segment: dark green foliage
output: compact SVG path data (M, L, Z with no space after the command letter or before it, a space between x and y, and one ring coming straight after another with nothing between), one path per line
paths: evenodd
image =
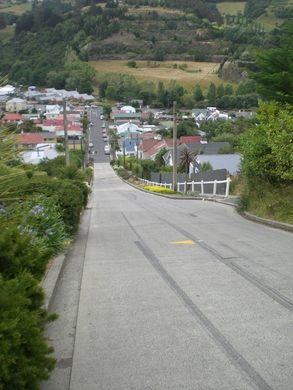
M209 99L209 104L213 104L215 103L216 95L216 87L214 83L210 83L208 88L207 97L208 101Z
M293 178L293 125L292 106L283 106L275 104L267 104L261 104L257 117L258 122L256 126L251 127L241 138L241 150L243 157L242 172L251 188L260 180L275 185L286 182L292 182Z
M186 120L178 124L177 129L177 138L179 138L182 136L189 136L196 135L197 133L197 128L195 122L191 120Z
M43 333L45 324L49 319L45 310L41 309L44 299L44 295L41 288L38 284L37 280L27 273L23 273L16 278L8 280L4 280L0 274L0 385L2 389L33 390L39 390L39 381L47 379L50 371L54 368L55 360L51 357L52 349L48 347L44 339Z
M40 252L39 248L33 244L30 235L21 233L17 227L13 225L7 225L3 228L4 219L3 216L1 220L0 243L0 273L6 278L13 278L25 271L29 272L37 278L40 279L45 271L46 265L50 255L50 253Z
M252 0L247 0L245 5L244 14L247 18L252 19L254 19L258 17L264 13L267 7L271 4L272 0L256 0L258 1Z
M65 224L67 234L75 233L78 227L81 212L87 201L87 197L89 192L86 185L78 181L74 182L70 180L52 179L44 177L37 178L33 177L30 182L19 189L19 196L26 196L36 194L43 194L49 197L54 196L60 209L62 218Z
M137 66L136 61L132 60L131 60L127 62L127 66L131 68L136 68Z
M195 87L194 94L194 98L195 102L198 102L204 100L204 98L202 90L200 86L200 85L197 84Z
M291 104L293 103L293 22L292 20L284 24L284 25L277 35L280 47L264 51L260 51L257 57L258 72L254 73L253 77L259 85L259 91L263 97L282 102L287 102Z

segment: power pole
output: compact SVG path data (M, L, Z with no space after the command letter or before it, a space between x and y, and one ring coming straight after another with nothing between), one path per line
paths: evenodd
M177 191L177 133L176 114L176 101L174 101L173 104L173 190L176 191Z
M70 161L68 144L68 140L67 123L66 106L66 101L67 100L63 99L63 113L64 131L64 140L65 158L65 165L68 166L70 165Z

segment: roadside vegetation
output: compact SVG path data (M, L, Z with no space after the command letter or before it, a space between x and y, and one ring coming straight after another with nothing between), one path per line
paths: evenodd
M89 191L88 183L91 178L91 169L80 170L80 157L76 151L71 157L72 163L71 167L65 167L63 155L52 161L45 161L39 166L23 165L20 160L19 152L14 145L14 134L7 129L1 127L0 132L0 295L0 381L2 389L38 389L40 381L47 379L55 364L52 348L48 346L44 336L45 324L55 319L55 315L51 315L43 308L44 293L39 283L45 273L49 260L57 253L67 247L78 227L80 213L86 204Z

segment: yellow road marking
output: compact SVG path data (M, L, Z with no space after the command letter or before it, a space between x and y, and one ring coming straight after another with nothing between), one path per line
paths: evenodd
M187 245L191 245L195 244L195 242L191 240L181 240L179 241L172 241L171 244L180 244Z

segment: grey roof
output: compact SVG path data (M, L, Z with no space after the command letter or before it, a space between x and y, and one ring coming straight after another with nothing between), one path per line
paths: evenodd
M230 146L229 142L212 142L205 144L198 142L199 143L194 143L188 144L188 147L193 151L197 151L199 155L200 154L207 154L211 155L215 154L219 154L219 150L225 147L225 148Z
M240 169L241 155L237 154L218 154L216 155L199 155L197 159L200 163L201 164L205 162L209 162L212 166L214 170L217 169L226 169L229 173L233 175L238 173Z

